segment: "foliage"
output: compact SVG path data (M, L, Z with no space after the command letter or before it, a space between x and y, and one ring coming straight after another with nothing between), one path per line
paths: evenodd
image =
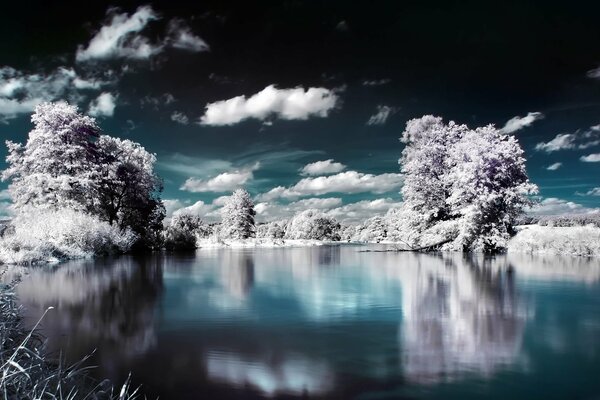
M162 189L162 184L153 171L156 158L137 143L102 135L95 119L79 113L76 107L63 102L38 104L31 119L34 125L25 145L7 142L9 153L7 157L8 168L3 172L2 179L11 181L9 188L14 210L19 213L36 208L58 210L66 208L89 213L121 229L129 229L137 234L138 245L152 247L161 230L165 211L158 195Z
M512 238L508 244L508 251L554 255L591 256L600 256L600 228L592 225L584 226L562 227L540 226L532 225L519 230L516 235Z
M264 223L257 225L256 230L256 238L278 239L282 239L285 235L285 229L286 221L271 221L273 222Z
M171 250L180 249L184 250L197 248L197 237L203 224L199 216L186 213L181 213L173 216L168 227L165 230L164 245L166 249Z
M220 234L222 238L231 239L246 239L251 237L255 237L255 214L254 205L247 191L242 189L238 189L227 199L221 211L222 220L221 225Z
M541 226L560 227L568 227L581 226L592 225L600 228L600 212L595 214L572 214L562 215L544 216L540 216L537 222L537 224Z
M413 245L428 245L434 241L453 240L445 248L449 250L470 251L498 251L504 249L511 234L517 218L531 202L529 196L538 190L528 179L522 150L516 139L491 126L473 129L452 122L445 124L440 117L425 116L408 122L401 140L406 144L400 162L406 179L402 191L404 201L401 210L395 212L395 221L391 221L390 235Z
M284 238L289 239L305 239L324 240L339 241L341 225L333 218L325 216L322 212L314 209L309 209L296 214L287 225Z
M136 235L128 229L121 229L86 213L65 208L58 210L31 208L26 212L21 213L12 221L8 232L0 240L0 262L7 263L28 264L46 261L87 257L99 254L106 254L128 251L136 240Z

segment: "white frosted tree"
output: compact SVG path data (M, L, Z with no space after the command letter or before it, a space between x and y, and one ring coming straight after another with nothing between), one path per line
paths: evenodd
M165 212L159 197L162 187L161 181L153 172L156 157L134 142L103 135L94 118L80 114L77 108L64 102L38 104L31 119L34 125L25 145L7 142L9 153L7 157L8 168L3 172L2 179L11 181L9 189L15 211L19 212L26 211L30 208L55 210L70 209L88 213L122 229L130 229L138 235L138 244L152 246L162 230L162 222Z
M173 216L170 221L164 232L165 248L171 250L182 249L180 250L195 249L197 246L197 237L202 230L202 222L199 216L186 213L182 213Z
M512 231L513 224L530 200L529 195L534 194L537 188L528 181L522 149L515 138L505 134L491 125L473 130L453 122L445 124L440 117L426 116L409 121L401 139L406 145L400 160L402 171L405 175L405 183L402 192L404 201L401 209L388 216L391 237L401 240L413 246L426 245L449 240L445 248L464 251L469 250L494 251L503 249Z
M99 135L100 130L94 119L78 113L77 108L64 102L57 103L44 103L37 106L31 118L34 126L25 145L7 141L8 153L7 159L8 167L2 174L3 180L11 180L9 190L16 212L27 207L61 208L66 207L85 211L92 201L90 190L99 174L99 155L94 141Z
M321 211L314 209L308 209L296 214L289 222L286 229L285 238L290 239L302 239L327 240L340 241L340 232L341 226L335 219L325 216Z
M247 239L255 236L255 212L253 203L248 192L243 189L238 189L228 198L221 211L221 215L222 219L220 231L220 236L227 239Z

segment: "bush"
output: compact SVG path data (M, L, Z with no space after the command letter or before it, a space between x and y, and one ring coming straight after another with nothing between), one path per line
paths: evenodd
M593 225L600 228L600 214L572 214L570 215L564 215L542 216L539 219L537 223L541 226L560 227L569 227L580 226Z
M124 230L100 220L96 217L81 212L68 209L50 210L31 209L18 215L12 222L8 232L0 240L0 262L4 263L27 264L87 257L128 251L136 240L136 235L129 230Z
M166 249L171 250L189 250L197 248L197 236L204 236L204 229L201 233L202 222L199 216L188 214L179 214L172 217L169 225L165 230L164 244Z
M583 227L559 227L537 226L534 225L520 230L509 242L508 247L509 252L537 253L541 254L560 255L589 256L600 256L600 228L591 225Z

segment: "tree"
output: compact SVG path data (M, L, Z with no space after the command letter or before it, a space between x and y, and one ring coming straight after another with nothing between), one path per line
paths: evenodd
M473 130L453 122L445 124L440 117L426 116L409 121L401 139L406 145L400 161L406 179L402 192L404 201L400 210L394 212L388 225L393 226L391 235L413 245L427 245L437 241L452 240L447 249L464 250L498 251L505 247L516 219L531 202L529 197L537 188L529 182L526 172L523 152L515 138L505 134L491 125Z
M276 221L269 222L260 224L256 227L256 237L260 238L277 239L282 239L286 233L284 229L286 222L282 221L278 222Z
M308 209L297 214L289 221L284 238L291 239L302 239L327 240L340 241L340 231L341 227L339 223L334 219L326 216L321 212L315 209Z
M157 237L162 230L162 221L165 215L165 210L158 194L162 191L162 183L159 177L154 174L155 155L148 152L139 144L129 140L123 140L102 134L96 143L101 157L99 177L95 183L94 212L111 224L116 224L121 227L129 227L140 236L140 242L146 247L155 247Z
M100 130L93 118L79 114L76 107L63 102L56 103L44 103L37 106L31 118L34 126L25 145L7 141L8 153L7 159L8 167L2 174L2 180L12 180L9 189L14 208L18 211L26 207L61 208L65 207L82 210L87 210L91 203L90 190L98 176L99 170L98 166L99 156L94 140L99 137Z
M170 250L179 249L185 250L197 248L197 236L202 226L202 222L199 216L186 213L181 213L173 216L168 227L165 230L165 248Z
M9 153L6 160L9 166L2 175L4 180L12 180L9 189L16 212L24 211L29 207L59 210L65 208L86 212L122 229L130 229L138 235L138 245L153 247L160 236L165 211L159 196L162 189L161 181L153 172L156 157L134 142L103 135L94 118L80 114L76 107L63 102L38 104L32 117L34 127L24 145L7 142Z
M243 189L238 189L228 198L221 211L222 220L220 233L222 238L233 239L246 239L255 236L255 212L253 203L248 192Z

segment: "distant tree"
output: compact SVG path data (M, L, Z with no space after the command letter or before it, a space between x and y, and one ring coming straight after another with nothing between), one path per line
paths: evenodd
M279 239L283 239L285 232L285 221L273 221L269 222L260 224L256 227L256 237L258 238Z
M222 220L220 233L221 237L229 239L246 239L255 236L255 212L253 203L248 192L243 189L238 189L228 198L221 211Z
M387 222L392 237L399 238L412 245L425 245L435 241L446 240L453 241L446 247L458 250L498 251L505 247L516 219L531 202L529 196L537 190L529 181L526 173L523 152L516 139L491 126L471 130L465 125L458 125L453 122L446 124L439 117L426 116L409 121L401 139L406 145L400 161L406 179L402 192L404 201L401 208L388 215Z
M183 213L172 216L170 223L165 230L164 244L166 249L171 250L179 249L183 250L190 249L195 249L197 246L197 236L203 224L199 216L188 214L190 213Z
M363 242L374 242L379 243L387 238L387 230L388 230L386 222L384 218L380 216L375 216L368 219L363 223L357 227L355 233L352 238L352 241Z
M321 212L314 209L310 209L301 212L295 215L288 224L285 235L286 239L307 239L340 241L340 233L341 225L334 219L326 216Z

